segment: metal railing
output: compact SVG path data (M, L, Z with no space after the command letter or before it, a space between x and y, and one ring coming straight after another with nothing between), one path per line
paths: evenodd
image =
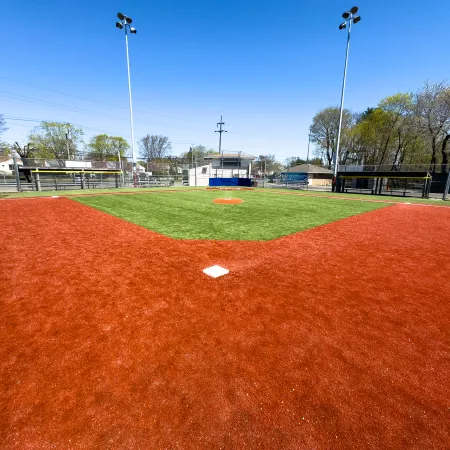
M83 170L120 170L119 161L95 161L91 160L87 161L79 160L74 160L30 158L18 158L17 161L18 165L24 167L48 169L56 168L54 169Z
M373 165L339 165L338 172L373 172L377 171L384 172L425 172L446 173L445 166L444 167L440 164L436 164L433 168L429 163L425 164L399 164L395 165L391 164Z

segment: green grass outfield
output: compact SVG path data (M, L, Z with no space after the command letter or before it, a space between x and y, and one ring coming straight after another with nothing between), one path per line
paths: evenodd
M80 190L82 189L66 190L39 191L19 192L0 192L0 199L5 198L29 198L38 197L61 196L84 195L111 193L133 193L150 192L154 190L160 190L181 189L178 187L163 187L141 188L127 187L129 188L94 189L88 189ZM192 189L192 187L182 187L182 189Z
M388 206L388 203L381 203L332 199L311 196L275 195L270 191L254 191L185 190L176 192L162 192L152 191L148 194L132 195L111 195L71 197L76 201L168 236L181 239L250 240L269 240L328 223L347 217ZM237 205L213 204L215 198L240 198L245 202Z
M446 201L442 201L441 197L437 199L433 198L426 199L391 195L378 195L345 193L335 193L327 191L301 190L264 188L257 188L256 191L263 191L268 193L293 192L307 196L330 197L336 197L365 200L379 200L392 203L403 203L407 202L412 203L446 206L450 207L450 198ZM47 191L35 192L37 191L25 192L0 192L0 199L17 198L22 198L45 197L56 195L60 196L99 195L110 193L135 193L152 192L156 190L201 190L204 188L198 187L174 186L173 187L149 188L136 188L132 187L119 189L115 188L110 189L70 190Z

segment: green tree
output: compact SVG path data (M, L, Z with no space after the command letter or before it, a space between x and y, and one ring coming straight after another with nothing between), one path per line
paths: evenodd
M316 146L316 155L327 162L327 165L330 169L335 158L339 125L340 107L329 107L320 111L314 116L311 128L311 140ZM341 149L340 156L341 162L346 160L346 149L349 131L352 126L354 118L350 110L344 109L343 114L341 130Z
M188 152L181 153L180 158L181 159L190 164L192 160L193 161L198 164L203 163L205 156L217 153L214 149L208 149L202 145L192 146Z
M285 160L285 167L293 167L297 165L301 165L306 163L306 160L303 159L298 157L290 157Z
M253 163L253 168L261 172L268 174L281 171L283 169L283 165L277 160L275 154L269 154L267 155L259 155Z
M88 152L86 156L88 158L100 161L114 161L118 160L118 154L122 159L130 147L127 141L123 137L115 136L110 136L106 134L100 134L92 137L87 147Z
M417 116L415 112L414 97L411 93L397 93L380 101L377 108L368 108L365 113L361 114L349 133L350 139L353 143L352 154L355 162L371 165L391 165L393 170L399 165L404 163L417 162L419 153L423 162L423 140L418 125Z
M323 160L321 158L317 157L314 158L309 161L309 164L319 166L323 166Z
M34 158L47 158L56 159L60 161L68 159L72 159L76 157L78 152L78 144L82 143L83 131L69 123L63 123L43 121L39 126L33 129L29 136L30 147L34 148Z

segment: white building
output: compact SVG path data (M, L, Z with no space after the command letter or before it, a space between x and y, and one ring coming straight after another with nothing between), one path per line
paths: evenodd
M6 174L9 175L13 175L14 173L14 162L12 158L8 156L4 156L6 157L0 157L0 173ZM17 163L18 165L22 165L22 161L19 159L17 159Z
M238 154L224 154L222 159L222 155L207 155L204 159L206 164L193 168L186 168L184 171L184 183L190 186L209 186L209 178L251 178L251 172L252 162L255 158L254 156L243 153Z

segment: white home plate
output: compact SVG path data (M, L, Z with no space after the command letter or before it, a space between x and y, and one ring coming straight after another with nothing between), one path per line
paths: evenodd
M217 265L215 265L210 267L202 270L207 275L212 277L215 278L225 275L229 273L229 270Z
M52 198L59 198L59 196L52 196Z

